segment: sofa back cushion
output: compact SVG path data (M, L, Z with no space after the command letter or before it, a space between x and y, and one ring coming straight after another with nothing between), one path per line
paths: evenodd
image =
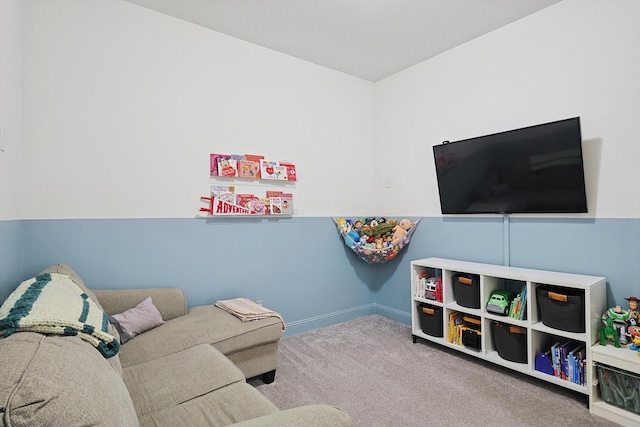
M44 335L30 332L19 332L0 340L0 400L4 413L0 415L6 425L17 426L55 425L138 426L138 421L130 395L119 373L94 347L75 336Z
M94 293L99 299L101 304L108 315L120 313L132 308L145 299L151 297L154 305L160 313L163 320L167 321L187 314L187 307L185 295L181 288L141 288L137 289L120 289L114 290L92 289Z

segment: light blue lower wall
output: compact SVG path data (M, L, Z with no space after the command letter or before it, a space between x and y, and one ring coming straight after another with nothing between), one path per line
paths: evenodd
M422 218L409 245L394 259L382 265L368 265L355 256L343 243L331 218L289 218L276 220L232 219L214 220L192 219L33 220L0 222L0 297L5 298L20 281L55 263L62 262L71 265L92 288L158 287L177 286L183 288L190 306L212 303L216 300L241 296L264 301L265 305L281 312L288 324L288 335L376 312L407 323L410 319L410 260L434 256L497 264L508 262L514 266L606 276L608 284L608 304L625 304L624 297L637 294L640 274L640 219L602 219L598 220L530 218L505 218L497 217Z
M410 273L409 260L435 256L440 257L545 270L602 276L607 278L607 306L619 304L626 308L627 303L624 298L632 295L640 297L640 219L596 219L512 218L506 220L502 217L490 218L456 217L452 218L423 218L403 258L402 265L392 272L390 267L383 266L376 275L378 279L374 286L376 311L401 321L410 322Z
M188 219L24 220L24 277L33 275L49 265L61 262L71 265L90 287L108 289L139 287L180 287L184 289L189 306L213 303L217 300L242 296L264 302L265 306L283 313L289 334L373 313L372 272L364 263L345 255L345 248L332 220L328 218L286 218L274 220L244 218L208 220Z
M3 301L23 278L22 259L22 239L21 235L24 222L17 220L12 221L0 221L0 302Z

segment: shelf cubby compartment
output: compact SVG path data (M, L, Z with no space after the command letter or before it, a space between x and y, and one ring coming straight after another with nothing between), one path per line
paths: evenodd
M446 310L446 315L445 319L446 325L446 341L452 346L460 349L464 349L465 352L476 353L482 352L483 344L483 334L482 319L469 313L455 310Z
M412 296L412 333L415 343L419 337L508 368L564 387L591 396L593 374L591 369L585 370L585 385L577 384L535 370L536 355L550 349L555 342L563 340L575 343L574 348L580 344L584 344L587 362L591 363L591 345L597 342L601 315L606 308L606 278L600 277L538 270L437 258L429 258L411 261L411 274L412 286L416 276L422 272L432 272L443 279L443 303ZM537 290L542 287L551 287L580 295L585 302L576 315L584 320L584 331L577 332L558 329L544 324L538 305ZM463 316L472 316L479 319L481 333L477 348L455 344L448 339L448 328L450 317L456 314ZM487 311L486 306L492 292L496 290L510 290L516 295L521 293L524 288L526 292L524 318L520 319ZM423 333L420 327L418 307L424 303L442 308L444 337L436 337ZM502 332L513 330L522 333L512 341L517 344L515 357L508 352L513 349L507 348L506 358L500 356L492 327L493 322L504 324ZM479 300L479 308L468 307L468 301L459 301L456 292L456 280L460 275L473 278L472 282L480 288L476 290ZM508 341L514 336L506 336Z
M532 330L531 353L533 363L532 367L537 375L548 381L583 393L588 394L587 384L590 382L591 374L588 369L589 365L589 350L590 344L583 340L577 339L574 334L566 333L557 334L544 332L537 330ZM554 372L551 373L536 369L536 358L543 352ZM567 357L572 351L576 362L571 369L567 363ZM557 347L557 354L552 351L552 347ZM578 363L578 359L583 361L581 368ZM576 377L580 380L577 382L573 381Z
M640 416L635 407L626 408L624 400L614 400L617 396L611 394L610 384L600 384L599 371L603 369L609 372L616 372L620 378L630 377L636 381L640 376L640 359L637 352L624 347L616 348L610 344L603 346L596 344L592 346L592 360L590 364L593 380L591 387L590 402L590 411L594 414L616 422L624 426L640 426ZM615 391L625 396L630 396L620 389Z
M426 284L427 279L432 278L440 281L442 287L443 285L442 270L440 269L416 266L412 270L412 296L420 299L424 299L425 301L442 303L442 301L437 301L434 294L435 289L433 284Z

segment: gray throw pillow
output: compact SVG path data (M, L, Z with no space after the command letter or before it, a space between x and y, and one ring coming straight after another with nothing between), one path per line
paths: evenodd
M116 328L120 335L120 340L122 344L140 334L158 326L164 323L160 313L153 303L151 297L148 297L135 307L118 314L113 315L108 317L110 321Z

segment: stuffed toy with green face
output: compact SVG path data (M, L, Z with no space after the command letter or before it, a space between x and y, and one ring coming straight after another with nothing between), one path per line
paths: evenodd
M362 233L368 236L379 237L383 237L386 235L391 233L395 225L389 223L385 223L381 223L372 227L361 229Z

